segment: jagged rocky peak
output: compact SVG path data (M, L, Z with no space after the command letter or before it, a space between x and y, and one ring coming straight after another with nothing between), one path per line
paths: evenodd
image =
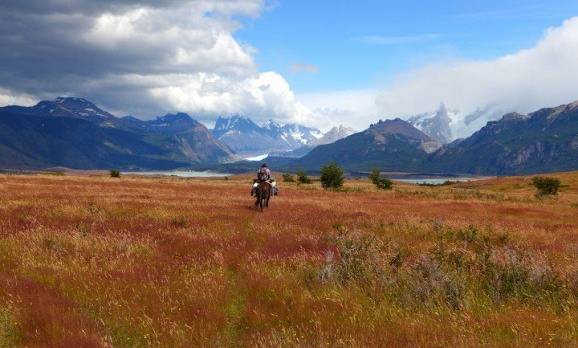
M457 112L448 109L444 103L441 103L437 111L433 112L420 114L412 117L408 120L411 124L429 136L436 141L443 144L448 143L452 140L453 137L451 127L452 118L449 114L453 115Z
M422 140L431 140L428 136L408 122L403 120L400 118L391 119L381 120L377 123L370 126L369 130L377 132L384 134L398 134L403 135L410 138Z
M263 125L263 129L264 128L271 130L277 130L281 128L282 128L281 124L275 121L270 119Z
M356 132L353 128L347 127L343 125L339 125L332 128L324 134L318 139L314 143L314 145L323 145L332 143L356 133Z
M342 138L350 135L355 133L356 132L354 128L343 126L345 125L340 125L332 128L323 136L332 136L338 138Z
M183 132L188 131L194 128L201 126L201 124L185 113L178 113L174 114L170 113L163 116L160 116L153 120L146 122L147 126L150 130L174 133Z
M103 110L91 102L83 98L71 97L58 97L52 101L41 101L33 108L43 112L47 112L53 116L63 116L83 118L98 118L107 119L114 118L114 116L106 111Z
M513 113L504 114L501 120L502 121L513 121L524 120L528 118L530 116L522 114L515 112L511 112Z
M156 123L165 122L171 123L174 122L180 122L184 121L189 122L194 122L193 118L189 115L186 113L178 113L174 114L170 113L163 116L160 116L156 118L157 119L151 122L158 122Z
M216 122L213 131L213 136L222 141L236 151L245 153L256 154L270 153L276 151L284 151L296 149L310 144L322 136L319 130L297 124L284 124L271 120L261 125L256 124L249 118L235 115L230 117L219 117Z
M232 131L236 133L251 132L258 131L260 127L247 117L242 116L238 115L234 115L230 117L225 117L221 116L217 118L213 132L213 136L220 137L226 133Z

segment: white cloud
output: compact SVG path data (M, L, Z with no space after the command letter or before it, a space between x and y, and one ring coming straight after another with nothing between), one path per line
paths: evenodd
M576 66L578 59L578 16L566 21L559 27L549 29L535 47L495 59L476 61L458 61L450 63L428 66L402 74L396 78L394 83L381 93L377 99L379 109L383 115L403 114L408 115L435 109L443 100L449 107L460 109L462 115L477 108L491 105L507 111L529 112L544 107L567 103L578 99L578 70Z
M0 88L0 106L14 105L27 106L31 106L37 103L39 101L32 96L24 94L18 94L6 89Z
M327 129L334 125L342 124L358 130L366 129L370 123L373 123L380 118L379 111L377 107L376 100L377 90L366 89L368 90L351 90L331 91L316 93L299 94L297 99L313 111L313 124L320 129Z
M51 7L39 1L29 7L14 3L12 10L0 15L0 23L5 16L7 22L27 22L28 31L14 32L13 26L0 24L0 35L21 36L21 40L11 40L11 47L5 47L6 52L15 51L24 56L42 57L51 64L39 71L35 57L29 60L13 59L11 55L0 55L0 78L0 84L15 93L25 91L39 99L63 95L77 95L93 99L104 107L118 112L142 116L152 116L169 111L185 111L208 119L219 114L243 113L260 121L271 118L283 121L311 122L313 114L298 101L286 80L279 74L272 72L260 72L254 60L256 49L237 40L233 35L240 27L239 16L255 18L269 5L265 0L198 0L157 2L149 0L136 0L104 1L101 9L84 0L70 0L70 8L58 6L58 0L45 0L53 3ZM38 11L44 15L29 15L31 10ZM7 100L8 96L3 96L0 102Z
M276 72L261 72L255 62L256 49L236 39L234 34L242 26L237 17L258 17L267 6L266 0L198 0L157 2L152 0L104 0L97 2L84 0L31 0L26 2L12 1L0 3L0 34L3 44L0 48L0 104L30 104L36 100L63 95L77 95L89 98L109 109L140 116L154 116L166 111L183 111L204 116L206 120L219 114L242 113L260 120L272 118L282 121L297 121L325 129L336 124L344 124L360 130L379 119L415 114L436 109L443 100L449 108L462 110L462 114L490 105L500 109L526 112L545 106L565 103L578 98L578 17L568 20L559 27L549 29L535 47L496 59L479 61L457 61L433 64L398 75L387 88L309 93L296 96L286 80ZM439 33L411 36L362 38L366 43L388 45L438 39ZM295 64L293 70L314 72L318 67L307 64Z
M288 121L309 123L313 121L311 112L296 100L295 96L286 80L279 74L272 72L266 72L248 76L244 79L237 79L229 78L216 74L201 73L157 76L151 78L159 82L149 90L152 96L161 104L179 110L193 110L200 113L241 114L249 115L257 121L264 121L271 118ZM151 77L145 78L140 77L141 82L150 81Z

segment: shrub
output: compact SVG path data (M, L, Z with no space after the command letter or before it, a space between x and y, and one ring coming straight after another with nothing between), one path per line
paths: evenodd
M112 169L114 170L110 170L110 177L115 178L120 178L120 171L118 170L116 170Z
M311 182L311 180L304 171L299 171L297 174L297 179L300 184L310 184Z
M558 191L560 184L560 180L556 178L548 177L534 177L532 181L533 185L537 190L539 195L556 195Z
M372 172L369 176L370 179L375 186L379 189L383 190L387 190L392 189L393 184L392 181L386 178L382 177L380 171L376 169L372 171Z
M321 170L321 176L320 178L322 186L326 189L338 189L343 186L344 178L344 173L341 167L334 162L329 164L322 167Z
M346 284L353 281L358 281L365 283L380 276L382 272L380 266L378 241L375 236L371 237L357 231L351 231L343 226L337 225L336 228L338 232L336 236L331 240L334 248L328 249L325 253L325 266L321 271L319 275L321 280L335 280L342 284Z
M285 174L282 174L283 181L285 182L292 183L290 182L295 182L295 180L292 175L288 173L283 173Z

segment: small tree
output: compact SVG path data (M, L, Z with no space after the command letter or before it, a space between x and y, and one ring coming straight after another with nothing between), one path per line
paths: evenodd
M286 182L290 183L295 182L295 180L292 175L288 173L283 173L285 174L282 174L283 181Z
M538 195L556 195L561 183L559 179L551 177L534 177L532 180L533 185L537 190Z
M337 163L333 162L327 165L326 165L321 168L321 175L320 179L323 187L326 189L338 189L343 186L344 178L344 173L341 167Z
M369 175L369 179L370 179L372 183L377 184L378 180L381 178L381 174L380 170L376 169L374 169Z
M307 175L304 171L299 171L297 174L297 179L300 184L310 184L311 182L310 178Z
M112 169L114 170L110 170L110 177L115 178L120 178L120 171L118 170Z
M392 189L393 184L392 181L387 178L382 177L381 174L380 170L376 169L374 170L373 170L369 176L369 178L375 186L379 189L384 190L388 190Z

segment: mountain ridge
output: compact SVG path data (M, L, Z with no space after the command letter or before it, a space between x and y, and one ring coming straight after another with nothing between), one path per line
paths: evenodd
M271 120L261 126L257 124L249 118L238 115L234 115L230 117L220 117L218 118L212 131L213 136L230 147L234 150L241 153L262 153L279 152L295 150L303 146L309 145L322 136L321 132L317 129L292 123L288 124L280 124Z
M408 122L398 119L382 121L372 125L368 129L345 138L332 144L317 147L308 154L285 167L289 169L301 169L315 170L329 162L334 161L344 166L347 170L364 171L376 168L389 171L413 171L435 173L490 175L509 175L578 169L578 101L552 108L544 108L529 114L510 113L503 115L498 121L489 121L486 125L468 138L456 140L443 146Z
M64 167L83 169L108 169L113 168L139 170L146 169L205 168L231 162L240 157L227 144L216 139L214 135L236 134L243 139L242 126L272 142L281 141L288 146L287 136L291 135L293 140L318 144L326 140L312 128L296 125L280 125L274 122L259 126L248 118L237 117L235 128L229 124L231 119L221 118L212 131L185 113L169 113L148 121L131 116L118 118L85 99L60 97L52 101L43 101L32 107L10 106L0 108L0 168L31 168ZM494 175L506 175L578 169L578 101L567 104L538 110L528 114L506 113L499 120L489 122L469 137L442 145L410 122L396 118L377 122L362 132L355 133L329 144L321 144L312 149L302 146L292 151L296 154L301 151L305 155L296 159L271 157L267 159L287 170L318 170L321 165L334 161L344 166L347 170L364 171L376 168L391 171ZM350 131L338 127L335 132L343 135ZM247 138L247 143L255 143L259 139ZM244 168L252 165L245 163L239 163Z
M83 98L59 97L52 101L42 101L31 107L9 106L0 109L0 167L5 168L21 166L28 168L41 168L57 166L82 169L128 168L133 169L165 169L186 167L229 160L235 155L232 150L214 139L206 127L186 114L169 114L150 121L144 121L134 117L118 118Z
M354 134L330 144L318 146L312 150L306 155L293 163L293 167L311 170L329 162L335 162L344 166L348 169L377 168L384 170L393 169L400 166L410 170L418 170L420 162L428 156L429 144L434 143L432 139L406 121L398 119L386 120L371 125L367 130Z

